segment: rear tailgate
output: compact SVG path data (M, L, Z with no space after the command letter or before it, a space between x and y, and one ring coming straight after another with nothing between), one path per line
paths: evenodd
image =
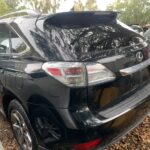
M116 48L101 51L101 56L105 56L97 61L97 62L102 64L108 68L115 73L116 77L115 81L103 84L99 84L92 86L88 87L88 105L93 112L97 114L102 118L108 119L112 119L118 115L123 114L139 104L143 102L141 101L148 96L147 88L149 90L149 74L150 76L149 67L150 63L149 54L149 49L148 45L140 35L136 34L121 23L116 24L117 29L116 32L110 33L108 34L113 34L108 42L114 45L117 45ZM105 39L106 41L109 39Z
M150 62L149 57L149 50L148 46L143 37L135 32L130 28L124 24L116 20L117 13L111 12L70 12L68 13L64 13L58 14L51 16L46 19L44 24L45 34L47 37L52 50L53 49L57 50L59 54L65 61L82 62L86 64L94 63L98 63L102 64L110 70L116 75L115 81L110 82L101 84L97 84L93 85L87 87L88 93L88 105L91 110L95 113L105 118L110 118L113 114L120 114L126 111L140 102L140 95L135 99L133 95L144 86L149 82L149 66ZM114 109L110 109L112 106Z

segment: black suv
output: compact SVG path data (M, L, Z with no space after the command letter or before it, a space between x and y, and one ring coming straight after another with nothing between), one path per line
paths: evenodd
M150 55L148 45L143 37L124 24L117 20L117 12L68 12L49 15L30 14L21 16L21 11L1 17L0 24L0 99L2 111L8 118L10 122L16 138L22 150L53 149L59 149L88 150L97 148L102 149L125 134L140 123L149 112L150 108ZM13 17L16 13L18 17Z

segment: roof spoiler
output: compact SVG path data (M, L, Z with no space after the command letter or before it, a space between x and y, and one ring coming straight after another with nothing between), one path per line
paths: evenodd
M109 11L88 11L74 12L70 11L70 12L57 13L52 15L49 15L45 20L45 24L47 24L62 27L60 26L71 25L82 25L86 26L84 25L88 25L91 23L89 22L94 23L99 23L100 21L104 22L113 21L111 20L116 20L117 16L119 12Z

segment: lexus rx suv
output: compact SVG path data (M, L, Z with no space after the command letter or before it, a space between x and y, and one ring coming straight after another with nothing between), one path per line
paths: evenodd
M75 12L69 12L44 15L33 13L24 14L20 11L0 17L0 101L1 111L9 120L18 143L22 150L54 149L79 150L102 149L117 140L139 124L150 111L150 50L146 41L142 36L126 25L117 20L117 13L109 11Z

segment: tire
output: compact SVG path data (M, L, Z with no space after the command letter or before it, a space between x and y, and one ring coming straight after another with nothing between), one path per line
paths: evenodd
M56 118L55 114L50 110L45 107L41 106L41 107L36 109L33 113L32 115L33 123L35 126L34 128L38 136L44 143L47 148L56 149L54 148L58 143L59 145L59 143L64 137L65 130L63 124L59 122ZM56 133L55 134L57 138L55 138L50 134L49 130L51 130L50 127L51 126L55 127L55 131L52 133ZM40 119L40 125L38 122ZM46 123L46 125L44 125L45 121ZM42 128L39 126L42 125ZM43 127L45 126L46 128ZM42 122L43 124L41 124ZM47 127L48 125L48 129Z
M8 115L11 125L14 135L19 145L21 150L38 150L38 144L37 139L35 135L34 131L32 127L29 119L26 112L25 111L21 104L16 100L12 100L9 105L8 111ZM17 136L20 135L22 136Z

